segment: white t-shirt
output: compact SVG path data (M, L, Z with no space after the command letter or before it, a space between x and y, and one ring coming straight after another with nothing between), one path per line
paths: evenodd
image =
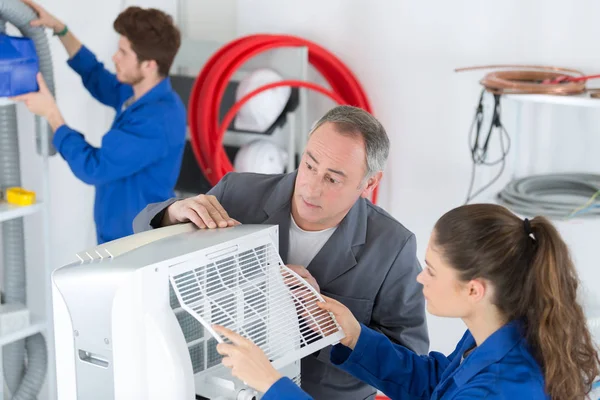
M301 229L296 223L292 215L290 214L291 223L290 224L289 237L288 264L292 264L307 267L335 231L338 226L319 231L306 231Z

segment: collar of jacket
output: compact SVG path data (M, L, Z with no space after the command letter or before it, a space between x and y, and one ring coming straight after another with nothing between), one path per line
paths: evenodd
M310 271L322 287L357 264L353 248L365 244L367 235L367 200L359 198L355 203L341 222L332 236L308 267ZM287 256L289 245L289 233L291 209L291 204L297 173L297 170L286 175L279 181L267 200L263 208L267 216L265 224L279 224L280 244L279 242L280 253L284 262L287 262ZM335 266L335 268L310 268L321 263Z
M486 339L483 343L473 350L469 356L465 359L459 369L454 376L454 380L458 386L464 385L473 377L486 368L502 359L512 348L520 342L522 338L521 331L521 324L517 321L512 321L503 326ZM475 339L471 336L464 342L460 354L456 357L458 358L467 350L475 345Z

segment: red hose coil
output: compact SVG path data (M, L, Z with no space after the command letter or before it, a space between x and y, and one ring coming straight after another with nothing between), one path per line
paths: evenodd
M351 71L335 56L315 43L298 37L286 35L257 34L247 36L234 40L217 51L207 62L195 81L192 90L188 110L188 116L192 148L199 165L210 184L214 186L227 173L234 169L222 145L223 136L239 109L254 96L264 91L281 86L301 87L317 91L329 97L337 103L355 106L372 113L371 105L362 87ZM331 90L310 82L291 80L282 81L260 87L236 102L219 125L219 108L227 86L234 73L249 59L261 53L280 47L299 47L304 46L308 48L309 61L330 85ZM377 187L372 194L373 204L377 199Z

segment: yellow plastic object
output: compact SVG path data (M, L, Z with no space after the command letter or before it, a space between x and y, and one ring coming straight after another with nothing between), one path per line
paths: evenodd
M10 204L18 205L23 206L31 205L35 203L36 194L32 191L28 191L22 188L18 187L14 187L6 189L6 201Z

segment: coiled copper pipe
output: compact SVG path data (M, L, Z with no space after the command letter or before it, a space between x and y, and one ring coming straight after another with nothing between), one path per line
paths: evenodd
M558 83L543 83L544 80L551 80L565 76L572 77L585 76L582 72L572 69L550 66L522 65L487 65L489 66L468 67L455 69L455 72L469 71L483 69L510 69L502 71L496 71L486 74L480 82L488 92L496 94L540 94L563 95L574 95L586 92L585 81L568 82Z

